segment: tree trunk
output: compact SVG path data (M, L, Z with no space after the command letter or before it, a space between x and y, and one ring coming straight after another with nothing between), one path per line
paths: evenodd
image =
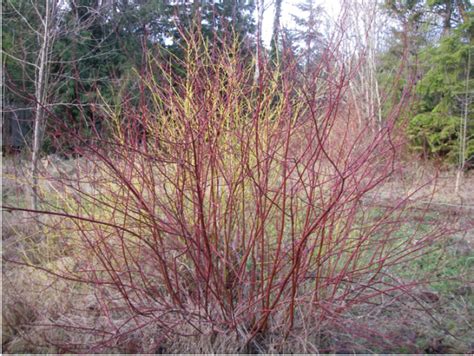
M446 2L446 6L443 21L443 36L448 35L449 35L451 28L451 24L452 10L452 0L447 0Z
M261 38L262 34L262 28L264 8L264 0L257 0L257 30L256 49L255 72L254 79L257 83L260 77L261 61L261 48L262 42Z
M460 186L461 186L464 173L466 158L467 134L467 123L470 100L469 86L471 65L471 51L469 50L468 54L468 58L466 71L467 71L465 82L465 93L464 102L463 115L460 120L460 126L459 141L460 145L459 150L459 160L456 179L455 186L455 194L458 194Z
M274 57L276 57L278 53L278 44L280 28L281 8L282 4L282 0L276 0L275 5L275 13L274 17L273 30L271 43L272 55Z
M456 0L457 10L458 8L459 13L461 16L463 23L466 23L468 20L468 16L466 13L466 5L464 2L464 0Z
M38 170L41 146L43 139L45 109L47 98L49 71L49 64L51 48L54 41L55 32L54 23L57 6L57 0L47 0L45 4L45 12L42 20L43 30L40 40L40 49L37 62L37 67L35 79L35 98L36 102L34 122L33 138L31 166L32 182L32 196L31 207L34 211L38 209Z

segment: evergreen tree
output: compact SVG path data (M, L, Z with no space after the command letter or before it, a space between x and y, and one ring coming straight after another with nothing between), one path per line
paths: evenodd
M468 158L474 155L474 125L472 113L472 90L474 82L473 67L471 58L474 51L474 46L472 42L474 31L473 13L471 12L467 21L456 29L449 35L445 35L438 45L429 47L421 53L426 72L418 84L416 89L419 96L418 113L410 122L409 133L414 148L427 156L445 158L452 162L456 161L459 151L460 120L466 113L466 104L468 117L466 134L467 154Z
M56 24L58 32L50 54L48 99L50 108L68 124L83 129L92 129L92 121L98 120L95 108L105 100L111 102L117 100L116 93L126 87L132 89L136 84L131 78L135 68L139 71L144 67L147 51L159 52L168 59L181 57L185 43L182 32L192 34L195 26L200 27L200 32L211 44L220 44L217 37L235 33L241 41L247 43L250 50L254 28L253 14L255 6L253 0L187 1L172 2L149 0L68 0L62 2ZM4 56L3 64L7 84L6 97L13 106L32 107L35 75L35 63L39 49L36 31L40 24L35 11L26 0L7 0L4 4L4 30L2 35ZM60 141L55 145L65 147ZM46 139L48 147L52 142ZM132 93L137 90L127 90Z
M292 16L297 26L295 33L295 39L301 43L299 52L303 56L304 60L305 71L309 71L313 65L317 62L325 45L324 41L324 37L321 31L321 15L323 8L317 5L314 0L306 0L296 6L302 11L304 15L300 17Z

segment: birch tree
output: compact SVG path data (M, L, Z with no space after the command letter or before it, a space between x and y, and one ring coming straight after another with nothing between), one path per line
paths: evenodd
M281 26L280 23L281 14L282 0L276 0L275 3L275 9L273 25L273 30L271 42L271 55L272 57L276 57L278 52L280 29Z
M29 173L31 177L30 206L34 211L38 209L39 188L38 181L41 152L43 146L47 116L57 107L71 105L71 103L56 102L58 88L70 78L63 78L59 68L65 65L62 59L62 53L58 53L56 46L59 40L79 32L91 25L94 17L98 16L97 9L91 6L81 6L91 15L87 21L83 20L64 22L65 14L73 9L77 1L66 2L62 0L33 0L28 2L21 0L6 0L4 11L6 26L10 26L5 32L4 37L7 41L2 50L5 57L4 68L9 78L6 86L9 100L18 101L23 108L32 110L32 132L30 145L31 157ZM95 55L90 52L81 57L71 58L68 63L76 63Z
M40 149L44 134L45 108L47 104L47 99L50 68L50 62L53 45L57 35L58 29L57 23L58 19L58 14L59 0L46 0L43 14L37 5L33 4L35 11L40 18L41 27L38 32L39 50L38 58L35 67L35 98L36 104L34 120L31 166L32 182L32 209L38 210L38 165L40 154Z
M265 5L264 0L256 0L257 18L256 41L256 51L255 68L255 72L254 79L257 83L260 77L262 57L262 36L263 18L265 9Z
M461 185L467 159L471 159L473 157L467 157L468 123L469 111L472 102L472 98L470 84L471 56L471 51L469 49L468 54L466 72L465 87L465 91L464 96L462 101L463 111L459 121L459 150L458 165L456 177L455 188L455 194L458 194L460 186Z
M12 0L7 0L5 6L9 21L7 26L12 24L12 19L16 19L17 26L10 39L11 43L2 49L7 61L14 62L20 67L23 73L23 85L29 87L19 96L28 97L33 103L33 130L31 148L31 164L30 168L31 180L31 208L36 210L38 206L38 168L41 144L43 139L46 112L48 104L48 96L50 81L50 70L53 46L59 31L59 16L60 0L38 0L29 2Z
M362 124L366 121L374 129L380 128L382 121L382 96L379 81L377 77L378 68L377 61L380 52L384 34L384 28L387 28L387 19L383 14L376 0L364 0L360 1L354 1L350 4L353 16L351 16L351 37L349 38L348 51L354 53L356 61L360 61L361 64L355 80L350 83L350 94L355 107L359 123ZM352 48L356 48L355 52Z

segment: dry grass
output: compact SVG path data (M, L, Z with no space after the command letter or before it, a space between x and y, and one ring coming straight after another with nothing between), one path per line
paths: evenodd
M449 352L472 352L474 348L473 287L468 277L473 271L473 256L471 235L467 234L467 240L457 237L447 251L449 258L466 261L462 271L456 267L453 271L463 283L447 287L440 292L430 286L417 288L409 295L395 292L391 295L384 295L370 305L361 306L347 312L344 316L344 323L327 320L309 320L302 308L297 308L296 325L288 336L277 329L270 329L247 346L243 342L249 330L240 330L240 335L225 335L210 328L201 334L189 337L165 335L159 328L152 324L146 326L139 332L128 332L113 341L107 341L106 330L110 330L110 320L102 316L97 290L83 284L67 283L43 271L3 262L3 352L14 353L34 352L39 353L81 351L80 345L97 343L96 352L149 353L195 353L261 352L278 353L290 352L305 353L330 352L426 352L430 353ZM2 232L4 258L19 257L57 269L74 268L72 258L61 257L62 247L54 245L53 234L49 234L49 239L43 237L45 230L37 229L28 214L4 212ZM21 179L16 179L15 174L22 171L5 161L4 170L4 201L25 199ZM59 325L88 325L98 331L95 336L86 330L83 334L76 329L56 327ZM118 328L129 316L116 314L112 319ZM443 189L450 189L448 185L442 186L435 195L435 199L447 199ZM176 325L183 334L194 332L187 326ZM63 345L77 345L77 348L65 349ZM466 223L472 223L468 215L462 220ZM352 332L358 328L361 332L359 337ZM443 212L438 213L437 218L443 218ZM277 314L274 318L284 317Z

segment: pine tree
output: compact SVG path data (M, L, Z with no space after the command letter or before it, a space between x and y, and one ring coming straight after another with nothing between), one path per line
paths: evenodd
M298 27L295 31L295 39L301 43L300 48L300 53L304 59L305 72L309 72L314 64L317 62L324 47L324 37L321 31L321 14L323 10L322 6L318 6L314 0L306 0L296 6L305 14L301 17L293 16L294 21Z
M452 31L450 35L444 35L438 45L427 48L421 54L425 72L416 89L420 99L418 107L418 113L410 123L409 136L412 140L414 149L422 152L425 156L442 158L452 162L457 162L460 150L465 150L466 160L474 154L474 125L472 113L472 90L474 83L473 68L471 59L474 48L472 41L474 30L473 13L470 13L468 21ZM458 123L466 116L466 129ZM460 146L459 141L463 141L464 148ZM461 135L466 137L461 139Z

